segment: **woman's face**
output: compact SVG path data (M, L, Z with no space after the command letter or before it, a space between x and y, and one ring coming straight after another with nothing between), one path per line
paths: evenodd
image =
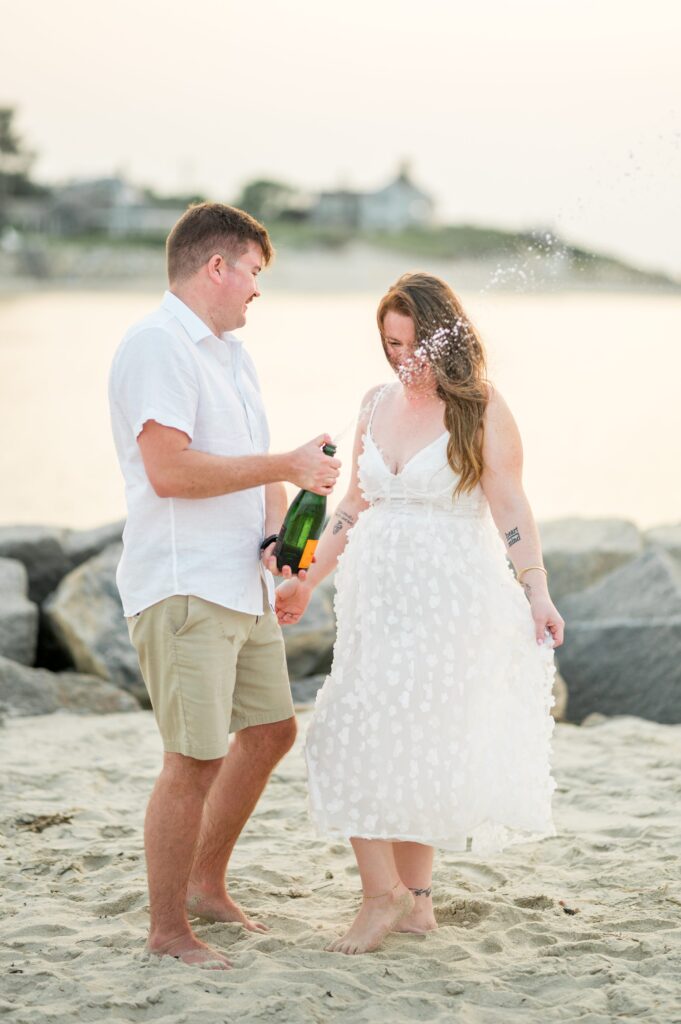
M417 349L414 322L410 317L394 311L388 311L383 320L383 339L390 365L405 387L430 387L434 382L431 367L428 360Z

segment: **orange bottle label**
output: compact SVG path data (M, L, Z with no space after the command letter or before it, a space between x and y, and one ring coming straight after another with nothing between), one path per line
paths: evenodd
M300 560L298 568L304 570L308 569L311 564L318 541L316 540L308 540L303 550Z

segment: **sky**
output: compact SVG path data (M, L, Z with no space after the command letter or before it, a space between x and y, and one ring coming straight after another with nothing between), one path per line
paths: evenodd
M34 175L47 181L123 172L135 182L165 191L198 190L217 200L233 201L244 182L264 175L314 190L342 185L369 190L390 181L402 159L409 161L414 180L434 197L440 220L557 231L573 242L681 276L681 4L674 0L483 0L349 0L332 5L313 0L242 2L207 0L189 5L157 0L118 0L109 6L80 0L33 6L0 0L0 103L18 107L20 132L38 155Z

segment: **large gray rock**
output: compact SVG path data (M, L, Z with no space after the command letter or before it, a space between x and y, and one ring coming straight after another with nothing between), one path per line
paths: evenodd
M73 569L99 554L108 547L121 542L125 519L99 527L87 530L65 530L62 539L62 545L67 565L67 572Z
M566 518L539 524L544 561L549 573L549 588L554 602L564 596L587 588L612 571L637 557L643 551L643 539L636 526L627 520Z
M67 672L56 674L43 669L32 669L0 656L0 710L9 716L21 716L47 714L60 710L65 710L77 713L109 713L139 710L140 705L134 697L119 688L96 677Z
M90 530L76 530L32 525L0 527L0 556L21 561L27 570L29 581L29 595L31 600L39 604L54 590L65 575L80 564L99 553L112 543L120 540L124 523L118 522Z
M292 680L291 687L293 700L296 707L300 707L314 705L317 693L323 684L327 674L319 674L299 679Z
M326 674L331 665L336 633L335 615L333 607L334 585L332 575L315 588L306 613L298 624L284 627L283 632L285 643L288 668L291 678L298 679L316 674Z
M24 565L16 560L0 558L0 655L29 666L34 663L37 646L39 611L38 606L28 600L28 577Z
M566 620L566 641L556 654L569 691L568 718L577 722L594 711L609 715L631 714L662 723L681 723L681 573L667 552L651 549L581 593L564 598L559 606Z
M129 691L145 704L148 699L140 671L136 653L130 642L115 578L116 567L120 558L122 545L114 544L67 575L44 605L44 612L52 631L64 646L79 671L97 676Z
M567 716L568 696L568 692L567 685L560 672L556 671L553 688L554 705L551 709L551 714L556 722L561 722L565 721Z
M67 570L67 564L62 545L64 531L57 528L27 525L0 527L0 557L15 559L22 562L28 574L30 600L40 604L54 588Z
M681 523L664 525L652 528L644 532L644 538L645 542L648 546L660 548L667 551L681 567Z

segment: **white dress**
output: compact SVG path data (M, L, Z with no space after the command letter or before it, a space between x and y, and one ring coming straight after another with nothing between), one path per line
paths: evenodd
M416 453L397 475L390 471L371 434L372 411L358 464L360 485L369 505L349 533L336 575L337 636L331 672L319 692L306 741L310 815L319 832L330 836L409 840L451 850L497 851L512 843L554 835L550 799L555 785L550 770L554 665L552 648L537 645L529 605L506 560L505 550L480 487L451 501L457 478L446 460L447 433Z

